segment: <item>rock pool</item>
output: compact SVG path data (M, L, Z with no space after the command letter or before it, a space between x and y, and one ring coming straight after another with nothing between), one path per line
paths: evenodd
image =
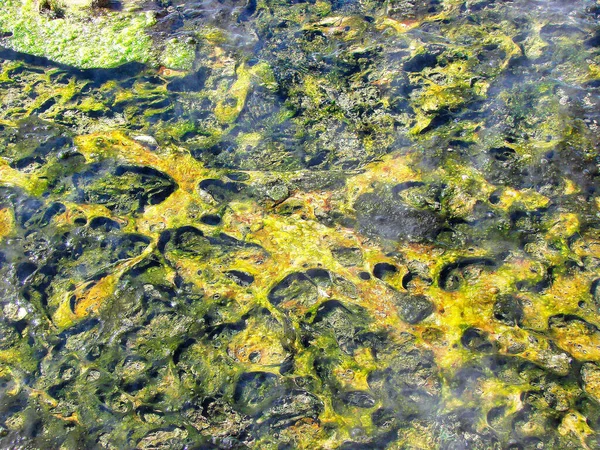
M600 3L593 0L0 0L0 447L10 449L600 449Z

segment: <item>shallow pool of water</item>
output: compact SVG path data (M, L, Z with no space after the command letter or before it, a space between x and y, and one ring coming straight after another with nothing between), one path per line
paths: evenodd
M600 6L592 1L331 0L301 1L164 0L101 2L82 8L72 2L6 0L0 27L0 448L286 449L544 449L600 447L600 181L599 177L600 63Z

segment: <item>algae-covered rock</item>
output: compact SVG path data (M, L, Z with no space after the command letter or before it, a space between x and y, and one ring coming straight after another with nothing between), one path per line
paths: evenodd
M494 304L494 318L509 325L519 325L523 318L523 306L520 298L510 295L504 295L497 298Z
M600 400L599 393L600 395L599 387L600 389L599 381L600 383L600 371L596 365L591 363L587 363L582 366L581 371L581 375L583 382L583 387L586 393L593 399L598 403Z
M372 390L381 396L385 405L391 409L390 413L401 421L411 418L426 418L431 414L435 414L438 405L440 392L440 385L437 368L430 353L420 351L410 345L394 349L398 353L390 359L388 367L382 370L376 370L369 374L368 383Z
M597 6L588 1L558 2L424 1L136 0L108 1L6 0L0 9L0 312L0 446L8 448L349 448L598 448L600 415L598 388L600 279L598 135L600 71Z
M312 322L311 327L316 332L325 334L332 333L341 350L352 355L359 347L369 343L367 339L365 339L364 332L369 321L369 318L363 309L343 304L336 300L328 300L320 305Z
M141 13L121 14L117 13L99 14L89 11L85 11L85 7L91 7L94 2L85 2L75 1L65 3L68 16L53 18L40 13L35 0L18 1L9 0L0 11L0 29L5 35L4 41L7 46L15 50L49 58L58 62L83 68L114 67L131 61L146 62L152 57L151 40L146 31L155 21L153 14ZM82 13L73 12L74 16L70 15L72 9L76 9L84 8ZM96 16L89 19L86 15Z
M112 170L107 170L101 167L92 165L84 171L73 176L73 180L81 202L104 205L117 214L122 213L141 212L147 205L154 205L162 202L177 189L177 185L169 176L151 168L131 166L118 166Z
M356 248L346 247L339 247L341 248L333 249L332 251L337 260L344 266L359 266L363 263L363 259L360 249Z
M441 227L442 221L440 217L431 211L412 208L401 203L375 194L362 194L353 205L357 212L357 218L359 229L366 234L377 236L387 239L413 241L425 241L434 239Z
M425 296L421 295L412 295L397 292L395 296L395 302L397 305L399 318L411 324L415 324L422 321L434 312L434 306L431 300Z
M281 304L286 307L290 308L297 304L306 307L312 306L318 299L318 288L308 275L301 273L294 273L289 275L281 281L275 285L269 293L269 298L270 302L277 306Z

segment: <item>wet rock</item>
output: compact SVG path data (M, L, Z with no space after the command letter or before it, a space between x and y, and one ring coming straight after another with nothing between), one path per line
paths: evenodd
M233 398L236 404L244 413L252 415L259 414L271 405L279 398L282 393L282 389L277 376L267 372L249 372L243 374L239 377L235 387Z
M5 322L0 322L0 349L4 350L8 350L16 345L19 341L21 337L17 331L14 327Z
M352 299L359 299L359 292L355 284L343 277L332 274L333 282L333 290L336 294Z
M329 300L320 305L311 326L321 333L327 333L332 331L336 341L344 353L352 354L361 346L367 344L364 339L362 332L365 328L369 320L367 313L364 309L355 305L345 305L339 301L335 300Z
M435 363L431 352L419 350L410 343L407 343L397 347L393 346L385 350L393 355L389 361L387 368L375 370L368 375L368 383L370 388L383 403L385 408L392 410L401 421L406 421L416 417L426 418L436 410L441 392L441 383L439 378L438 369Z
M490 148L489 153L495 160L505 162L503 161L508 161L514 159L516 154L516 151L509 147L500 147L496 148Z
M372 395L367 392L363 391L348 391L341 394L340 397L341 401L347 405L366 409L374 407L376 403L375 399Z
M462 366L453 376L449 383L449 386L456 396L469 396L478 389L481 380L489 378L490 374L485 369L479 365L479 361Z
M93 217L89 222L88 226L93 230L98 230L107 233L107 232L116 231L120 230L121 227L118 222L106 217Z
M140 135L133 137L134 138L132 139L151 150L155 150L157 149L159 145L157 141L153 136L145 135Z
M250 242L239 240L225 233L220 233L215 236L208 236L207 238L211 245L218 247L224 252L242 249L251 249L264 254L264 255L268 254L266 252L260 245Z
M359 248L351 247L341 247L331 250L334 256L344 267L361 266L363 262L363 258L362 253Z
M56 158L59 154L72 146L73 142L69 134L62 128L51 122L43 120L36 116L32 116L18 121L15 126L0 130L0 142L3 143L1 154L8 159L11 166L19 170L28 171L35 170L49 161L52 157Z
M17 265L15 274L18 280L21 284L25 283L28 278L34 273L37 268L35 264L28 262L24 262Z
M426 285L431 285L433 282L429 275L429 270L425 267L414 267L402 277L401 283L403 288L406 290L410 290L414 288L417 283L422 283Z
M175 230L164 232L159 241L159 250L164 251L162 252L169 251L178 250L185 253L189 253L200 256L207 255L211 252L211 246L210 241L206 238L201 230L191 226L185 226Z
M441 447L454 450L467 449L473 449L482 450L487 449L499 450L503 447L494 430L478 428L477 424L482 415L481 411L476 407L470 408L462 407L450 413L442 415L438 419L438 437Z
M523 318L523 304L520 298L510 295L499 295L494 303L493 312L493 317L497 320L512 326L520 325Z
M327 190L335 190L343 188L346 181L347 175L344 171L338 170L330 170L326 171L305 171L301 172L290 180L293 188L308 192Z
M248 431L252 419L245 415L239 413L227 402L221 398L210 396L203 400L201 405L194 405L186 410L186 416L190 418L195 428L204 432L209 431L212 435L209 442L205 443L207 448L226 448L237 449L248 448L233 436L245 435Z
M380 408L372 413L371 417L373 424L379 428L384 429L389 429L395 427L398 420L397 416L393 409L389 408Z
M118 166L111 171L92 165L87 171L73 175L73 181L76 187L81 202L103 205L118 214L141 212L148 206L158 204L167 199L178 187L171 177L153 168L136 166Z
M251 285L254 281L254 276L245 272L237 270L231 270L224 273L237 284L244 287Z
M548 428L552 429L552 419L549 414L532 407L527 406L515 415L512 425L515 434L520 438L540 438L548 436Z
M210 70L206 68L202 68L194 73L185 76L180 78L176 78L167 84L167 90L173 92L196 92L200 91L203 87L207 77L210 73Z
M0 192L4 204L13 206L15 218L18 225L22 228L43 228L49 225L53 217L64 212L65 208L63 204L56 202L49 205L38 198L28 195L19 189L13 188L2 188ZM33 230L31 234L37 233L37 230Z
M418 19L427 15L436 13L442 9L442 3L438 0L412 0L408 1L394 0L387 5L388 9L388 14L399 20Z
M246 188L245 184L238 182L226 182L216 179L207 179L199 182L199 189L206 191L214 198L214 200L220 203L226 203L231 201L237 196L242 194Z
M483 331L476 328L467 328L464 332L461 338L461 342L464 347L472 351L484 353L488 353L494 351L495 347L494 343L490 341L489 334Z
M399 202L371 193L361 195L354 204L359 230L365 234L393 240L422 241L429 241L435 238L442 225L442 220L438 215L430 211L413 208L404 205Z
M242 172L228 172L225 176L231 180L241 182L246 181L250 179L250 175L248 173Z
M472 266L487 268L493 268L497 266L496 262L494 260L487 258L465 258L445 265L440 272L438 281L438 285L443 289L447 291L455 291L459 288L464 279L464 270Z
M317 302L318 298L318 291L317 286L306 274L297 272L289 275L275 285L268 294L268 298L271 303L276 306L282 305L287 308L297 304L307 308Z
M263 427L268 427L273 430L285 429L303 419L309 419L316 420L324 409L323 402L313 394L309 392L301 390L292 390L287 394L280 397L274 401L272 405L263 412L260 419Z
M437 63L437 57L429 52L424 52L416 55L406 62L403 67L405 71L410 72L422 72L425 68L434 67Z
M222 219L219 215L211 214L206 214L201 217L200 220L203 223L210 226L216 226L220 224L221 224Z
M521 353L526 350L527 345L522 339L519 333L517 333L513 330L508 330L504 332L499 334L497 338L498 345L505 351L509 354L516 354Z
M571 371L571 366L572 358L566 352L562 351L553 344L550 344L548 348L540 351L537 356L535 362L545 369L560 376L567 376Z
M143 449L162 449L166 450L178 447L186 447L186 439L189 433L183 428L172 427L162 430L154 431L148 434L138 442L136 448Z
M490 409L486 415L486 419L488 423L492 426L500 426L503 418L506 414L506 407L502 405L503 406L494 407Z
M441 185L437 183L426 183L414 181L410 181L395 185L392 189L392 194L400 200L410 206L415 208L433 211L440 212L445 185Z
M332 285L332 274L324 269L316 268L309 269L304 273L315 285L319 287L324 288L328 287Z
M424 320L433 313L434 309L433 302L427 297L423 295L413 295L399 292L395 292L394 296L394 300L398 310L398 314L401 319L410 324L416 324Z
M599 279L595 279L592 283L590 289L590 293L592 297L593 301L596 306L596 307L600 309L600 277Z
M264 198L272 201L276 203L280 203L287 199L291 194L289 189L287 185L283 182L279 180L275 180L261 185L256 185L252 187L253 195L259 198Z
M391 277L398 272L398 268L392 264L386 263L377 263L373 269L373 275L377 278L384 281L389 277Z

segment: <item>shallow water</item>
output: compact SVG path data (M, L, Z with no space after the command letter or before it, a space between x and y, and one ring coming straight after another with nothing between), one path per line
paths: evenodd
M598 121L600 114L600 6L592 1L276 1L149 1L109 3L83 17L45 7L34 11L49 29L134 17L152 17L142 37L122 47L124 56L98 69L94 49L69 52L57 44L23 46L28 28L12 26L0 11L0 98L0 447L7 448L315 449L424 448L459 449L600 448L600 205Z

